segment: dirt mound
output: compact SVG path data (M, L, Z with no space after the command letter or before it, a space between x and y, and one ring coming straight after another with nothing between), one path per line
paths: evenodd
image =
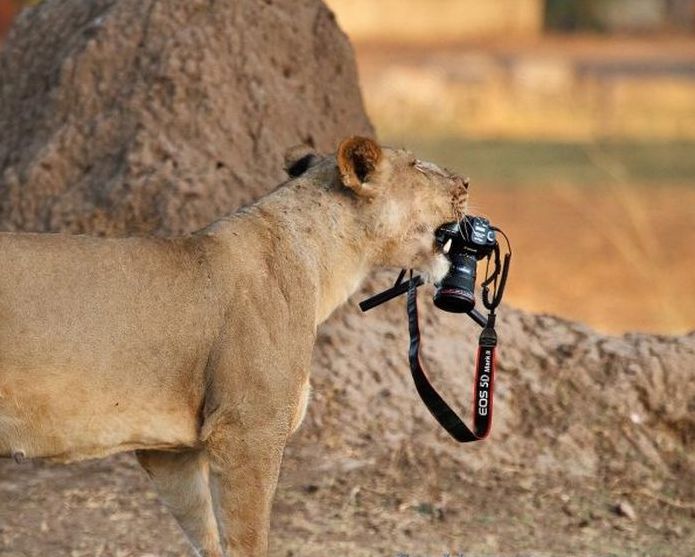
M500 326L499 368L493 433L490 442L462 447L453 443L443 431L439 430L414 392L408 370L404 302L375 315L362 316L356 308L349 308L323 328L316 355L316 402L310 411L307 435L315 430L317 442L328 435L338 439L337 445L356 447L371 439L387 453L405 442L436 454L449 455L471 472L485 469L493 463L547 473L608 482L616 478L645 479L658 475L678 477L695 486L695 385L692 380L695 367L695 333L680 338L630 334L619 337L600 336L585 326L550 316L531 315L507 307L502 310ZM479 329L468 320L430 308L424 313L425 352L435 384L470 417L474 349Z
M243 2L104 0L44 2L20 15L0 56L0 222L5 229L84 232L114 234L141 232L179 233L196 229L267 191L281 180L284 150L301 142L332 151L341 137L350 133L371 134L372 128L363 110L350 43L337 26L332 13L318 0L291 2Z
M504 308L500 325L500 360L493 434L488 442L461 447L438 428L417 398L408 373L405 311L401 300L362 316L354 303L336 313L320 331L313 369L314 396L306 422L288 448L274 519L273 555L370 555L519 552L628 555L641 551L685 556L695 544L691 499L695 498L695 334L680 338L633 335L605 338L578 324ZM342 135L372 131L361 104L350 46L326 8L317 0L295 2L71 1L42 3L21 16L0 58L0 225L4 229L85 231L104 234L189 232L269 190L283 178L282 158L286 148L302 141L330 151ZM127 456L64 468L37 463L21 466L0 462L0 555L110 555L137 554L180 555L185 545L168 515L159 507L144 478ZM439 312L422 302L425 351L435 382L459 408L469 409L476 327L469 321ZM381 274L365 290L385 286L391 277Z

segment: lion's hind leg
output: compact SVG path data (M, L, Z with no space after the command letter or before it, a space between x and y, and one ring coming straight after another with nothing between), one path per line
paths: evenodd
M213 508L209 484L209 471L206 452L198 450L193 450L182 452L169 452L150 450L136 451L137 458L154 483L159 494L200 556L205 557L222 557L223 553L220 545L218 528Z

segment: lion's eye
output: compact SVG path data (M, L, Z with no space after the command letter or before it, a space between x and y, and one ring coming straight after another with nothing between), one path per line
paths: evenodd
M415 165L415 169L427 175L434 175L442 177L449 177L440 167L435 164L430 162L417 160Z
M414 165L413 163L413 168L424 175L427 175L429 170L428 165L428 163L419 160L415 160Z

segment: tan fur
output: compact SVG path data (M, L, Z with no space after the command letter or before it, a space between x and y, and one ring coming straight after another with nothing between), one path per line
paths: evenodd
M416 267L438 275L446 271L443 256L434 248L433 233L439 224L461 217L466 194L462 179L444 172L424 172L406 150L382 149L370 139L352 138L342 143L337 157L326 157L261 200L195 234L173 239L135 238L117 239L41 234L0 233L0 455L71 461L135 449L163 498L200 555L222 556L224 547L234 555L265 555L272 498L287 437L299 426L308 404L310 359L318 325L353 293L371 270L378 267ZM363 184L368 184L370 194L364 197Z

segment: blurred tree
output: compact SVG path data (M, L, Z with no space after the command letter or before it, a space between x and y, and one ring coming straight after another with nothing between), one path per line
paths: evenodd
M662 32L667 30L680 29L691 31L695 30L695 0L545 0L545 29L573 32L578 31L629 32Z
M599 19L595 13L595 0L547 0L545 6L545 25L546 29L563 31L576 31L585 30L602 31L603 28Z
M695 29L695 0L666 0L667 17L671 26L677 28L683 28L693 32Z

